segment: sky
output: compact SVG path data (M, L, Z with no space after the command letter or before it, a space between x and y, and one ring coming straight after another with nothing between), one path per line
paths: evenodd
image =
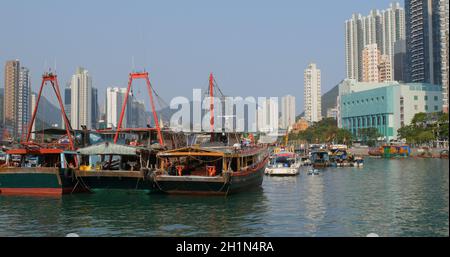
M289 94L296 96L296 113L303 111L303 73L309 62L315 62L322 71L322 95L345 78L344 22L354 13L368 14L371 9L386 9L393 0L333 0L295 1L235 0L222 1L206 0L175 1L123 0L72 1L56 0L0 0L0 63L4 64L9 59L20 59L21 65L30 69L32 76L32 90L37 93L43 71L56 68L61 88L66 86L78 65L88 69L93 78L93 86L99 88L99 102L103 104L107 87L113 86L126 87L129 71L146 69L150 74L150 79L154 88L167 104L175 96L192 97L192 88L207 89L209 72L213 72L217 83L224 93L231 96L278 97ZM133 84L136 97L143 100L146 93L143 82ZM4 68L0 72L2 88L4 86Z

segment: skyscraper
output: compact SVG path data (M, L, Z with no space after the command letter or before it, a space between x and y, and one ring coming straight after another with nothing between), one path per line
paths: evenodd
M448 55L448 51L445 45L445 31L448 30L448 0L405 0L406 18L406 55L408 71L408 82L419 82L443 85L443 81L445 77Z
M72 76L71 85L71 125L73 129L82 129L81 125L85 125L88 129L92 128L91 120L92 110L92 79L89 73L85 68L79 67L74 75Z
M403 8L401 8L399 3L395 4L391 3L389 8L382 11L383 24L382 25L382 37L380 49L382 55L387 55L390 57L390 61L393 62L394 52L394 48L395 42L405 39L405 12Z
M31 105L30 107L31 99L31 86L29 70L25 67L21 67L19 74L19 80L17 96L17 109L16 113L17 117L17 130L18 136L22 138L27 133L28 129L28 124L31 118Z
M378 49L377 44L369 44L371 45L366 45L363 51L362 67L363 73L362 81L365 82L377 82L379 81L379 77L378 66L380 62L381 58L381 54L379 50Z
M345 40L346 62L346 76L350 79L355 79L359 81L363 81L363 56L362 52L367 45L376 44L381 55L385 55L389 56L391 65L394 65L394 45L396 41L401 40L405 38L404 9L400 7L399 3L391 4L389 8L380 12L379 10L372 10L368 16L363 16L360 14L353 14L351 19L347 20L345 23Z
M64 107L68 120L71 121L71 87L69 82L64 89ZM65 128L65 124L63 116L61 119L62 128Z
M17 129L16 125L17 115L17 99L19 83L20 64L19 60L11 60L6 62L4 75L5 77L4 102L3 109L4 125L10 137L14 137L17 136Z
M378 78L378 82L384 82L393 81L392 71L391 58L387 55L382 55L381 54L380 59L378 66L378 73L379 77Z
M296 111L295 97L290 95L287 95L281 98L281 128L286 129L287 129L296 122L296 114L295 109Z
M310 63L304 72L304 105L305 119L310 122L317 122L322 119L321 114L321 72L314 63Z
M441 1L440 8L440 16L441 36L440 40L441 58L441 64L442 80L441 85L442 83L443 99L443 111L448 113L449 81L449 63L448 59L450 58L449 51L449 0Z
M394 47L394 55L393 76L393 80L396 81L405 82L406 80L406 44L405 40L399 40L395 42Z
M123 103L124 103L126 92L126 88L112 87L108 87L106 95L106 122L108 127L116 128L118 125L121 112ZM122 127L127 127L127 112L124 113L124 117L122 123ZM127 106L127 110L131 109L128 103L131 101L128 101Z
M97 128L97 124L99 117L99 113L98 96L98 92L97 88L92 87L92 96L91 101L92 99L91 106L91 124L92 128Z

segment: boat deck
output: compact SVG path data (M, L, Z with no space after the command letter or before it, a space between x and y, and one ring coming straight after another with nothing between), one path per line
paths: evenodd
M161 175L157 175L155 179L156 181L160 181L187 182L220 182L222 183L226 181L226 178L223 176L216 176L212 177L202 176L196 176L194 175L192 176L189 175L181 176Z

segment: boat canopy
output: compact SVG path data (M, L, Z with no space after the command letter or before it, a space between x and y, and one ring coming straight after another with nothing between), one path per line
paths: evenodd
M105 142L79 149L78 153L82 155L137 155L139 150L139 148L135 147L117 144L109 143L110 142Z

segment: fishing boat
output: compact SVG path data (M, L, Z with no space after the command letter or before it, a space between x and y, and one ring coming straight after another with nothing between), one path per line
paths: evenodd
M62 103L56 74L45 73L42 78L42 82L30 124L27 131L26 139L18 145L6 151L6 162L0 168L0 194L27 194L50 195L60 195L75 192L76 180L74 174L74 170L78 164L78 159L75 151L75 142L76 138L68 120ZM65 136L60 135L56 138L51 135L47 135L46 141L42 135L42 142L37 142L31 139L31 134L43 88L49 81L58 100L62 118L65 125L63 132ZM84 187L79 187L76 191L83 191ZM34 131L36 136L41 133Z
M261 186L263 179L265 168L269 158L267 147L258 145L254 145L244 146L237 142L229 144L223 142L230 142L210 140L214 143L196 144L182 148L159 152L157 155L159 163L159 169L153 173L153 179L157 188L161 192L172 194L225 195L242 191Z
M76 176L81 184L93 191L106 189L131 190L142 190L150 192L154 190L154 184L150 172L156 170L157 160L156 156L158 152L169 149L165 144L166 140L172 142L172 147L177 147L178 141L185 141L185 139L177 133L169 131L164 132L160 125L158 115L155 109L153 98L153 94L154 90L151 85L148 72L134 72L129 74L129 81L117 127L98 130L96 132L104 141L104 142L79 149L78 152L80 156L81 164L79 168L76 172ZM131 91L134 79L144 79L147 84L147 88L151 107L151 112L153 117L154 127L149 124L144 128L124 128L122 125L127 108L128 95Z
M269 165L265 170L265 175L278 176L294 176L299 174L300 163L295 153L283 151L275 154L270 157Z
M345 167L352 166L353 162L353 156L348 152L346 146L345 148L339 147L330 147L330 152L329 156L330 160L330 166L337 167Z
M55 148L42 148L38 147L32 147L12 149L6 151L6 163L0 169L0 194L7 194L42 195L59 195L76 192L85 191L84 187L80 187L75 191L76 179L74 174L76 163L76 152Z
M80 167L75 172L76 177L79 182L77 185L85 187L92 191L104 189L142 190L149 192L153 190L153 183L149 176L149 172L156 168L156 153L162 149L158 143L149 147L142 147L116 144L108 142L104 142L98 144L78 149L77 153L80 155Z
M311 162L309 158L307 148L302 146L302 147L295 149L295 153L297 154L300 166L307 166L311 165Z
M315 168L322 168L330 166L330 160L328 151L323 149L321 150L316 150L311 152L311 158L312 166Z

